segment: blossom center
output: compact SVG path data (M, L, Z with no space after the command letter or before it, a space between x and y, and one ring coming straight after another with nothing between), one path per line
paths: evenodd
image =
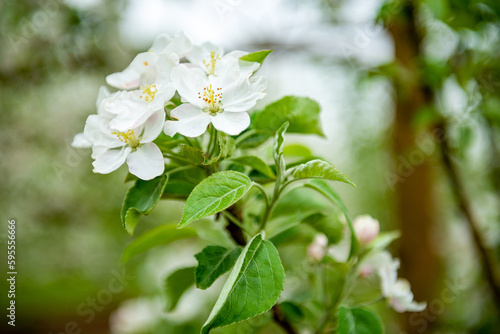
M143 98L146 102L150 102L153 101L157 92L157 88L155 84L151 85L143 86L140 87L142 91L142 95L140 95L140 98Z
M120 141L124 142L132 148L137 148L140 144L139 140L136 135L135 136L134 130L129 130L126 132L122 132L116 131L111 133L115 135L116 135Z
M222 88L213 88L211 84L209 86L205 87L203 93L199 92L197 97L205 102L206 106L203 111L207 112L211 115L214 116L219 113L222 109L222 102L220 101L222 97Z
M203 60L203 64L204 64L206 68L208 73L213 75L214 74L215 66L217 61L220 60L220 55L218 54L214 51L210 51L210 56Z

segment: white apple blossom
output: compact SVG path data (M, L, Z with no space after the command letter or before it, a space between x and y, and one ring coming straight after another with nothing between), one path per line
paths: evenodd
M165 117L164 110L159 110L150 116L141 124L136 127L121 131L115 129L110 126L113 118L102 114L90 115L87 119L83 134L77 134L74 139L73 146L80 147L84 147L89 144L92 146L92 153L94 172L106 174L118 169L124 162L128 162L129 172L144 180L149 180L162 174L164 170L164 163L163 156L160 150L152 141L157 138L161 132Z
M165 104L171 99L175 92L173 85L164 89L160 88L163 86L154 84L152 85L142 86L141 89L132 91L119 91L104 97L98 107L98 113L102 115L106 115L113 118L110 122L110 127L117 130L122 131L137 127L142 124L154 113L158 111L163 111Z
M420 303L413 301L414 297L411 291L409 282L407 280L397 277L397 272L400 265L399 259L394 259L388 251L381 251L375 253L364 260L359 269L361 275L366 276L370 275L374 272L376 272L380 278L382 294L387 299L389 303L395 311L402 313L407 311L414 312L422 311L427 307L425 302Z
M368 215L363 215L356 218L353 223L354 230L357 237L361 245L366 245L376 238L378 235L380 230L380 226L379 221L375 219Z
M206 42L199 46L197 45L193 46L191 52L187 58L192 63L197 65L208 74L218 76L223 72L227 62L238 61L239 69L241 76L248 78L260 67L260 64L256 62L251 62L240 60L239 58L249 53L247 52L235 50L225 55L222 48L210 42Z
M240 76L237 59L224 64L220 75L216 76L212 75L207 76L204 72L197 68L190 68L182 64L174 68L171 74L172 80L184 103L171 111L171 116L179 121L166 121L164 130L167 135L172 136L177 133L190 137L197 137L204 133L210 123L218 130L231 135L237 135L247 128L251 122L247 111L254 107L257 101L265 97L266 81L263 77L255 77L250 79Z
M182 32L174 37L164 34L157 37L149 51L140 53L136 56L127 68L121 72L114 73L106 77L107 83L111 86L120 89L134 89L143 85L160 84L164 86L170 83L170 72L173 67L179 63L179 59L188 55L191 49L191 43Z

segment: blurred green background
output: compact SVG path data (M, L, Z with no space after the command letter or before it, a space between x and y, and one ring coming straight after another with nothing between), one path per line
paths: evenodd
M2 321L6 333L121 333L196 333L212 301L191 290L174 314L163 314L159 295L162 275L194 259L191 255L202 248L199 243L179 242L172 248L157 248L124 268L119 264L122 251L130 240L120 223L121 202L128 187L123 181L127 171L123 168L110 175L92 174L90 152L71 148L72 137L83 129L86 117L95 111L95 100L106 75L124 69L137 53L147 49L157 34L183 31L196 43L211 40L229 50L275 49L259 73L268 78L268 95L261 106L291 93L319 100L323 109L322 120L327 139L293 136L289 142L310 144L315 154L326 157L355 180L358 189L339 188L352 215L368 213L380 220L383 230L401 228L403 236L393 250L402 260L402 276L410 279L417 301L426 300L430 307L421 314L397 316L387 308L383 310L387 333L499 333L500 296L493 293L498 287L498 256L500 252L499 200L500 178L500 3L495 0L382 1L378 0L316 0L305 2L294 0L193 0L111 1L97 0L21 1L0 2L0 173L0 206L2 214L1 260L6 264L7 219L17 220L17 315L15 332ZM152 215L143 219L138 234L152 227L179 220L182 202L161 203ZM235 333L279 332L275 327L261 329L258 318L214 332ZM452 285L456 299L442 293ZM2 280L2 291L7 291L6 281ZM208 292L213 297L219 286ZM198 320L182 324L193 317Z

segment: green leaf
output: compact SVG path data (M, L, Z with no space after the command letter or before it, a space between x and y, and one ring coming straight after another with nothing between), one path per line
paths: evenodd
M194 256L198 262L195 272L195 278L196 286L201 289L206 289L214 283L216 279L231 269L237 260L242 250L239 246L232 250L219 246L207 246L199 253Z
M313 160L308 162L297 167L293 174L294 179L299 179L318 178L343 182L355 186L355 185L346 175L339 171L332 165L327 162L320 160Z
M258 147L264 143L269 139L271 135L266 131L261 131L253 129L251 129L246 132L242 133L238 139L237 138L238 147L244 149L249 149ZM240 141L239 138L243 138Z
M333 215L328 216L321 213L315 213L305 218L302 222L310 226L318 232L323 233L328 239L329 244L335 244L339 242L342 238L343 224Z
M163 193L169 178L168 174L164 174L154 179L146 181L139 179L136 182L129 190L126 195L122 207L121 216L123 224L128 233L132 236L135 228L142 215L149 215L153 210L160 199Z
M383 232L382 232L378 235L376 239L370 242L367 246L367 250L371 251L371 252L385 249L388 245L389 245L395 240L399 238L401 234L399 230L393 230L395 231Z
M207 177L207 175L203 167L196 167L192 166L194 167L187 170L180 171L169 175L169 180L162 196L163 199L186 199L195 187L198 184Z
M274 148L273 155L276 162L277 164L278 162L280 157L282 156L283 152L283 148L285 140L285 133L289 127L289 122L284 122L281 126L276 132L275 137Z
M292 144L284 147L283 152L284 156L295 157L308 158L312 156L312 154L311 150L307 147L303 145L299 144Z
M373 312L367 309L357 307L351 308L340 306L338 314L339 320L338 319L339 325L337 330L338 334L383 334L384 330L380 318Z
M167 302L166 309L167 312L174 310L180 299L185 292L193 285L194 281L194 277L195 267L186 267L178 270L171 274L165 281L165 290Z
M178 199L186 199L195 187L197 185L188 181L180 179L176 179L174 180L170 180L167 185L161 198Z
M239 58L244 61L255 62L262 64L263 62L266 58L273 50L263 50L251 53L250 53Z
M283 289L285 276L284 271L278 252L273 244L269 241L262 239L262 235L258 234L249 242L242 252L229 276L209 317L203 327L201 333L206 334L213 328L225 326L248 319L267 311L276 303Z
M177 136L176 135L177 140L167 135L163 132L161 132L159 136L153 142L163 151L169 151L173 148L177 147L180 143L184 143L186 141L183 139L177 138Z
M312 189L296 188L283 195L277 203L271 214L269 221L266 228L266 235L271 238L299 224L308 217L314 214L328 211L331 204Z
M128 261L133 257L150 249L157 246L167 244L177 240L196 237L197 235L196 231L190 228L186 228L181 230L177 229L175 225L165 224L156 227L140 235L127 245L123 252L121 260L124 263Z
M275 174L273 170L261 159L255 156L243 156L239 157L230 159L234 162L245 166L248 166L256 170L266 176L272 179L274 179L275 178Z
M337 262L325 256L324 260L325 262L324 271L321 279L324 281L316 291L316 293L321 300L329 301L330 305L335 305L339 304L342 300L343 296L343 291L346 287L346 279L349 273L352 269L349 264Z
M233 138L229 136L224 133L219 132L218 137L218 149L217 153L213 158L203 164L208 165L214 164L229 157L234 153L235 149L235 142Z
M284 314L286 319L300 323L305 317L305 316L304 312L299 304L289 301L284 301L286 302L281 302L279 305Z
M258 111L254 117L253 124L254 128L260 130L267 130L273 132L277 131L284 122L288 121L290 125L288 132L292 133L315 134L325 136L321 128L319 115L320 111L320 107L318 103L310 98L291 96L287 96L269 105L262 110Z
M189 160L196 164L201 164L205 162L205 157L202 151L194 147L186 145L180 145L182 155L188 159Z
M184 207L182 219L177 228L181 228L198 219L214 214L223 210L235 203L245 195L248 190L252 187L253 182L244 174L233 171L225 171L215 173L211 175L196 186L188 197Z
M352 222L350 218L346 207L339 196L325 181L316 179L317 180L312 180L304 185L317 191L323 195L333 203L338 206L344 215L348 224L351 234L351 243L350 250L349 259L353 257L360 249L360 245L354 230Z

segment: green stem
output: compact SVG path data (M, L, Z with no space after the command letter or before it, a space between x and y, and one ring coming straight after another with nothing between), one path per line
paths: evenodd
M253 185L255 187L261 191L263 195L266 205L266 211L269 206L270 206L270 202L269 197L266 191L263 186L259 184L254 182Z
M181 166L173 169L166 172L166 174L173 174L178 172L181 171L193 168L194 167L196 167L196 165L184 165L186 166Z
M276 181L272 198L270 202L266 207L266 209L264 213L262 221L259 227L259 231L263 231L265 229L267 222L269 219L271 213L279 198L281 192L284 186L285 185L281 185L282 179L282 172L281 168L277 165L277 174Z
M253 235L244 225L239 219L229 212L225 210L221 212L223 213L222 214L233 223L249 235Z
M216 149L218 136L218 132L212 125L210 129L211 133L211 136L208 148L207 149L208 155L211 159Z
M236 146L241 142L247 138L251 136L257 132L255 129L251 129L246 132L238 137L235 141Z
M173 153L163 153L164 156L170 159L175 160L182 163L191 163L193 162L189 160L180 155Z
M193 147L196 145L193 145L193 144L189 138L185 136L184 137L183 135L184 139L188 145Z

